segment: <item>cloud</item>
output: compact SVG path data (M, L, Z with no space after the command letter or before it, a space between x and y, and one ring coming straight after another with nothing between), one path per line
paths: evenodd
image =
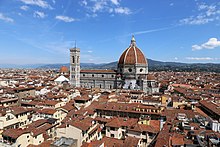
M107 4L107 1L98 1L96 2L95 3L93 7L92 6L92 11L95 12L103 10Z
M121 7L120 0L84 0L80 2L80 5L84 7L86 10L86 16L90 17L91 16L98 16L98 13L108 13L111 15L109 16L114 16L114 14L120 14L127 15L132 14L132 12L128 7L122 6Z
M42 0L19 0L22 2L27 5L33 5L38 6L42 8L47 8L52 9L52 8L46 1Z
M197 50L208 49L213 49L219 47L220 47L220 41L216 38L210 38L207 42L200 45L193 45L192 48L193 51Z
M182 19L179 21L181 25L187 24L188 25L200 25L205 24L216 21L217 20L219 20L220 10L220 5L218 4L206 5L208 4L202 3L197 5L197 9L198 15L190 16L186 18Z
M173 28L175 27L163 27L165 28L160 28L148 30L146 30L135 32L131 34L130 34L126 36L137 35L149 33L161 31L166 30Z
M84 6L88 6L86 5L88 4L86 0L82 0L80 4Z
M11 23L15 21L13 19L6 16L2 13L0 13L0 20L2 20L6 22L10 22Z
M91 53L94 52L90 50L86 52Z
M181 25L182 24L195 25L197 25L206 24L215 20L214 18L207 18L207 16L203 15L199 15L195 17L191 16L191 17L180 20Z
M33 17L40 18L45 18L46 16L44 12L36 11L35 11L33 15L35 16Z
M170 3L169 6L174 6L174 3Z
M20 9L26 11L30 8L29 7L25 5L23 6L21 6Z
M117 7L119 8L115 8L115 13L122 14L127 14L125 15L131 14L131 10L129 8L125 7Z
M55 17L56 19L66 22L72 22L77 20L71 17L60 15L59 15Z
M140 31L130 33L118 36L116 36L112 38L101 40L98 42L106 42L111 41L117 39L117 40L121 38L130 37L133 35L137 35L146 34L150 33L157 32L165 30L168 30L173 28L177 26L172 26L170 27L166 27L162 28L152 29Z
M120 5L119 0L111 0L111 2L115 5L119 5L119 3Z
M220 60L220 58L216 58L206 57L186 57L187 60L200 61L207 61Z

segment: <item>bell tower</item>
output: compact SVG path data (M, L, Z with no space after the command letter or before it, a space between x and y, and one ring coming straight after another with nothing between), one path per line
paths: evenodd
M70 48L70 84L74 86L75 87L80 87L80 48L74 47L75 48Z

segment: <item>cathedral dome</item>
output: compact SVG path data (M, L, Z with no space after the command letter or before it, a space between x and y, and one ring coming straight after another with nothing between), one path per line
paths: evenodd
M134 36L132 36L131 43L129 47L124 51L119 59L118 65L119 64L133 65L136 64L147 64L147 60L141 50L136 46L136 42L134 38Z
M63 65L60 69L60 73L68 73L69 71L68 67L64 66Z

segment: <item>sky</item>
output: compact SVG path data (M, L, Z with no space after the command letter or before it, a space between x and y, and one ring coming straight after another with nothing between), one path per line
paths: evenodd
M130 44L131 36L134 35L136 40L137 45L144 53L147 58L162 61L169 61L191 63L220 63L220 0L0 0L0 64L39 64L68 63L70 59L69 56L69 48L77 46L81 49L81 62L86 63L107 63L117 61L122 53Z

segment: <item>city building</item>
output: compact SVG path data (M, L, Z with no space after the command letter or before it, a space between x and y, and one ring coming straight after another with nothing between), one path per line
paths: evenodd
M153 79L152 78L148 78L148 63L146 58L145 57L143 52L137 47L135 38L132 36L131 42L129 47L123 52L119 59L118 63L117 70L100 70L96 69L88 70L80 70L80 49L75 47L70 49L70 82L73 86L78 87L90 88L111 89L132 89L141 90L149 94L158 93L159 91L158 83Z

